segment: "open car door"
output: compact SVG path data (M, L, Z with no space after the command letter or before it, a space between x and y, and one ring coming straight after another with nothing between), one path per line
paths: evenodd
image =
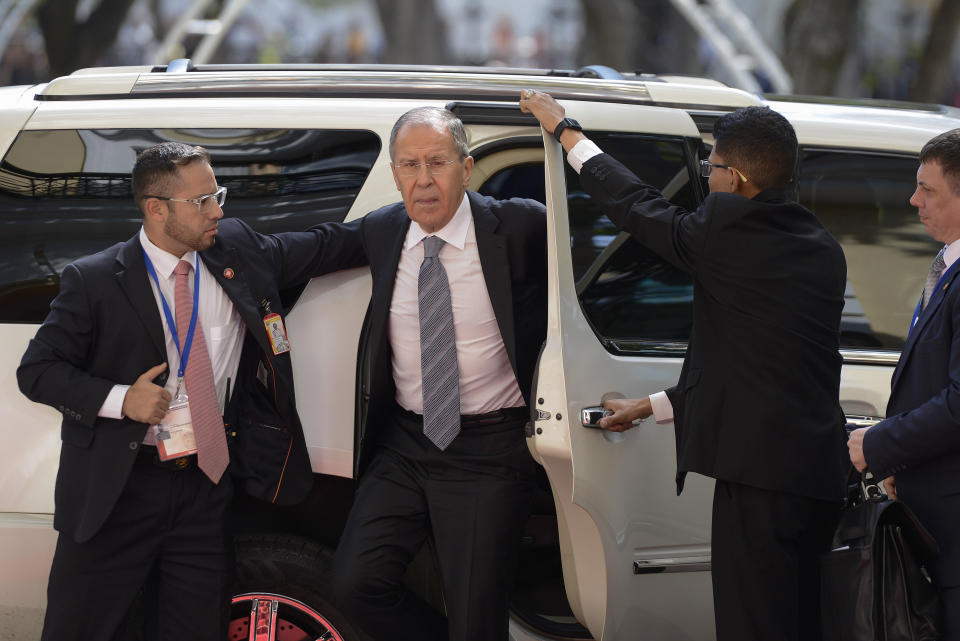
M552 136L544 134L548 230L549 301L547 338L540 360L536 384L534 433L530 448L548 473L557 509L565 587L573 612L597 640L634 639L640 630L650 639L714 639L710 562L710 525L713 481L691 474L682 497L677 497L675 481L676 460L673 425L656 425L652 418L621 435L582 426L582 411L613 395L638 398L676 384L690 326L691 281L617 229L593 207ZM691 117L681 110L602 103L567 102L567 114L579 120L591 138L674 201L693 209L702 199L704 188L696 167L700 135Z

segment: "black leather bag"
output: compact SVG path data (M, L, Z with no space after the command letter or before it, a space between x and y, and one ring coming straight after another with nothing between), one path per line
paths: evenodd
M853 484L833 540L833 549L821 556L821 598L824 641L934 641L942 637L942 619L938 593L928 570L938 553L937 544L908 507L900 502L887 499L876 485L868 485L854 473L857 478Z

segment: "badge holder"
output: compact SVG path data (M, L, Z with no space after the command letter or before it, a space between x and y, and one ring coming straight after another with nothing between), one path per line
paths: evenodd
M197 453L196 439L192 424L188 397L184 390L182 377L177 383L177 392L160 424L157 425L155 434L159 460L165 461Z
M260 304L264 311L263 324L274 355L279 355L285 353L290 352L291 348L282 318L279 314L271 312L271 307L269 299L263 299Z

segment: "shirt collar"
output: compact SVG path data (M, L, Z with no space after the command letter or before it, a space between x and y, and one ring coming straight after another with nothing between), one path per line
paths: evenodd
M173 274L176 267L180 260L186 260L192 265L196 265L196 250L191 250L186 253L180 258L158 247L149 240L142 226L139 235L140 242L143 248L150 260L157 274L158 278L169 280Z
M945 269L949 269L952 264L960 257L960 238L945 246L943 257L945 265Z
M442 228L432 234L425 233L417 222L411 222L405 241L405 249L411 248L428 236L434 235L444 240L446 244L453 245L459 250L463 250L472 220L472 215L469 200L465 193L458 207L450 221Z

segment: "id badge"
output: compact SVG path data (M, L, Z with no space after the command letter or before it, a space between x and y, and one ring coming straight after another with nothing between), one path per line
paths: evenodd
M169 407L162 422L157 426L156 438L159 460L164 461L197 453L196 441L191 418L188 399L184 396L176 399Z
M280 315L275 313L271 313L264 317L263 321L274 355L278 355L284 353L289 352L291 348L288 340L283 321Z

